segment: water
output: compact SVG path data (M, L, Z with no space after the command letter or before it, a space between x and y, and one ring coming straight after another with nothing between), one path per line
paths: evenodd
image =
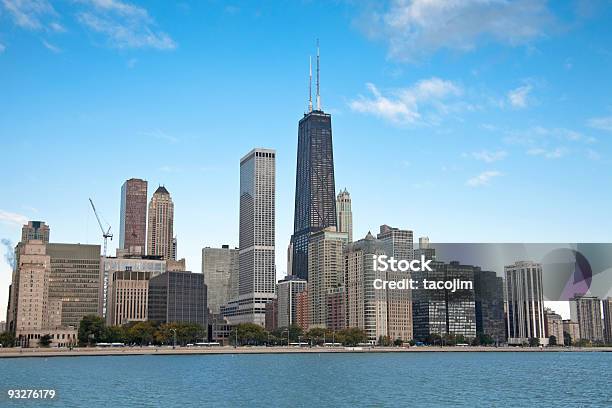
M293 407L353 407L358 406L393 407L402 406L435 407L443 406L466 407L553 407L612 407L612 353L470 353L343 354L182 356L152 356L0 359L0 407L44 406L61 407L200 407L204 406ZM51 401L8 400L7 390L13 388L55 389L59 397Z

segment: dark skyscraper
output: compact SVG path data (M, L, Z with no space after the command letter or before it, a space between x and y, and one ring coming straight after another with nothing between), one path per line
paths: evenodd
M321 110L319 88L319 58L317 54L317 105L315 110L312 109L312 102L309 103L309 110L299 122L298 138L294 231L292 238L293 250L293 260L292 273L303 279L308 279L308 246L310 234L331 226L337 227L335 183L331 119L331 115L325 113Z
M147 208L147 181L133 178L128 180L122 185L121 194L120 231L120 242L119 247L133 253L144 255L145 251L146 236Z
M506 339L506 332L504 316L503 279L497 276L495 272L491 271L483 271L475 267L474 274L475 305L476 315L476 328L477 332L491 337L491 339L497 343L503 343Z

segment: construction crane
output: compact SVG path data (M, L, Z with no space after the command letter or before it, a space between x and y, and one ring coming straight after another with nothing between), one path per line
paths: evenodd
M101 221L94 204L91 198L89 198L90 203L102 233L102 235L104 239L104 247L103 254L104 258L106 258L107 252L107 241L109 237L112 242L113 235L111 232L111 227L112 226L108 225L108 229L105 231Z

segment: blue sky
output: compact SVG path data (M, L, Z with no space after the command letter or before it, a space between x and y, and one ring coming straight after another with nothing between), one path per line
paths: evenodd
M277 275L285 274L285 250L292 230L297 124L307 105L308 57L315 54L316 38L321 42L321 86L323 109L333 114L337 188L348 188L353 198L355 237L360 237L384 223L413 230L438 242L610 242L611 221L612 53L612 3L577 1L562 2L489 0L356 2L352 1L237 2L207 1L190 2L98 0L0 0L0 137L4 180L0 201L0 237L17 242L21 223L30 218L49 222L53 242L101 243L100 234L87 200L90 196L118 236L121 183L130 176L148 179L150 195L159 183L167 186L175 203L175 231L179 240L179 256L187 258L189 270L199 271L202 246L237 245L239 158L253 147L277 148ZM11 270L5 262L0 264L0 313L4 313Z

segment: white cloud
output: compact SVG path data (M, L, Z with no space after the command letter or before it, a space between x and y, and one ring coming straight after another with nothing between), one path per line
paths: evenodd
M507 155L507 152L502 150L490 152L492 151L482 150L483 151L473 152L468 155L477 160L484 161L482 162L490 163L504 159Z
M168 34L157 29L154 21L145 8L117 0L81 0L81 2L90 6L89 10L77 14L77 20L83 25L92 30L105 36L110 46L121 49L132 48L152 48L162 50L170 50L176 48L176 44Z
M491 180L496 177L503 175L499 171L495 171L491 170L492 171L486 171L481 173L474 177L467 180L466 185L470 187L477 187L489 185Z
M519 87L508 92L508 99L511 105L516 108L523 108L527 107L529 94L532 89L532 85L525 85L520 87Z
M596 129L608 131L612 131L612 116L606 116L608 117L604 117L592 118L588 120L588 126Z
M372 95L368 97L360 95L349 103L350 107L354 111L373 115L396 124L413 124L419 122L431 122L434 116L448 112L449 108L444 101L450 98L461 95L462 91L459 86L450 81L436 78L422 80L407 88L393 89L386 96L372 83L365 84Z
M527 154L534 156L539 156L543 157L547 159L558 159L564 157L569 152L567 148L563 147L552 148L554 149L536 148L528 149Z
M64 27L64 26L57 22L53 22L49 24L50 29L58 33L65 32L66 30Z
M26 224L28 222L28 218L25 215L5 211L0 209L0 222L8 224L21 226L22 225Z
M62 50L58 47L52 44L45 40L42 40L42 44L49 50L54 53L60 53Z
M20 27L31 30L38 30L42 29L44 25L42 21L45 17L57 15L52 5L46 0L1 0L4 7L12 17L14 23Z
M372 36L384 38L388 42L390 57L402 60L413 60L443 48L464 51L472 50L480 43L493 41L514 46L528 43L532 40L544 35L554 19L548 9L546 0L445 0L391 0L390 5L374 11L369 10L365 19L359 23L363 30Z

